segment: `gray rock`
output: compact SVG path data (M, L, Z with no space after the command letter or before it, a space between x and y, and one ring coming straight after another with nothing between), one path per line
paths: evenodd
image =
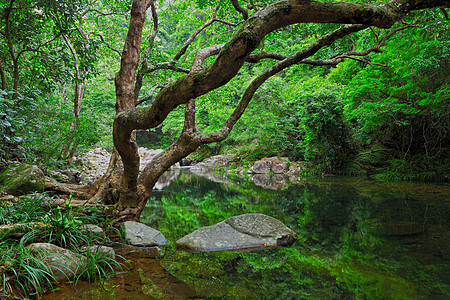
M288 164L286 160L281 159L277 157L271 157L273 158L269 158L268 161L270 165L271 171L275 173L276 174L283 174L287 172L288 170Z
M34 243L29 246L29 251L36 257L43 261L53 276L57 282L61 282L73 280L75 276L83 270L86 264L86 258L81 255L49 243Z
M115 259L115 251L113 248L106 246L99 245L95 245L93 246L87 247L82 247L81 250L82 253L88 252L93 254L98 253L103 253L105 256L105 258Z
M86 153L79 159L82 163L83 167L82 168L84 174L86 174L86 180L94 180L102 176L106 172L111 156L106 150L100 148L96 148L91 150Z
M217 155L206 159L199 163L193 166L192 167L193 170L199 170L203 169L210 170L216 169L217 167L221 167L225 166L229 163L232 158L232 156L228 155Z
M68 183L70 182L70 177L60 172L56 171L49 170L48 172L50 176L59 182Z
M107 170L111 156L106 150L100 148L96 148L87 152L80 158L75 158L82 163L82 170L83 172L77 175L80 181L92 181L102 176ZM140 158L140 172L144 169L149 162L151 162L154 157L164 151L161 149L156 149L156 150L139 147L138 150L138 154Z
M238 251L251 250L258 250L283 246L291 246L297 239L296 233L290 229L277 219L263 214L254 214L250 213L233 217L211 226L201 228L178 240L175 244L182 249L191 252L198 252L228 250Z
M69 168L71 169L65 169L60 171L63 175L67 176L69 180L68 182L72 184L80 184L84 182L85 178L81 172L75 169Z
M101 239L105 237L105 234L102 228L96 225L92 224L84 224L81 226L81 230L85 232L91 233Z
M9 194L16 195L20 195L27 194L35 192L43 192L45 187L45 177L43 173L37 166L19 163L15 163L10 165L4 170L0 174L0 185L2 185L5 192Z
M143 147L139 147L138 151L140 158L140 171L142 171L150 161L159 154L163 152L165 150L159 149L154 150L152 149L148 149Z
M124 227L126 238L127 243L136 246L150 247L153 246L161 246L166 245L167 241L161 232L148 226L144 224L132 221L124 222Z
M260 160L261 161L256 161L252 167L252 169L253 173L260 174L266 174L270 172L270 168L268 164L264 161Z

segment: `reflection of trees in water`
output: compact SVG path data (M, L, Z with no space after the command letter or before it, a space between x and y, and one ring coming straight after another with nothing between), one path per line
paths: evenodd
M437 286L445 283L443 267L437 260L441 259L435 250L443 246L442 240L431 242L430 228L440 224L443 235L448 234L448 225L442 225L449 207L437 205L438 201L421 197L415 197L403 192L392 193L373 186L371 182L355 185L352 181L329 183L321 182L290 186L283 190L264 189L249 182L219 184L193 174L182 172L170 185L159 192L160 199L152 198L140 220L157 228L172 242L200 227L212 225L234 215L250 212L260 212L277 218L298 233L300 240L294 248L269 251L234 253L181 254L176 250L164 259L169 272L206 296L220 297L223 291L234 291L243 297L247 295L283 298L355 298L402 298L420 295L429 296L432 285ZM377 230L379 224L410 220L427 225L427 231L416 235L390 236ZM209 264L224 271L210 277L193 272L200 264L203 273L207 271ZM421 261L425 254L419 248L429 249L432 245L434 250L427 254L427 263ZM438 274L425 269L431 264Z
M319 189L313 186L309 186L305 188L303 198L304 208L299 217L299 225L302 231L304 242L311 246L330 247L336 249L334 246L340 242L340 238L342 234L343 229L347 226L351 219L351 213L354 201L348 199L354 199L355 194L342 191L337 192L328 188L323 188Z

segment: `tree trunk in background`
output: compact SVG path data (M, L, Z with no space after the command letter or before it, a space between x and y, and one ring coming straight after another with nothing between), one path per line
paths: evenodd
M73 117L70 125L69 130L72 130L78 128L78 121L82 105L82 102L85 90L85 81L83 77L81 84L76 81L75 88L75 93L74 102ZM63 149L62 156L65 157L64 165L69 165L74 156L78 146L78 141L75 141L70 144L66 144Z
M2 67L0 62L0 74L1 84L1 88L4 92L6 90L7 86L6 82L6 78Z

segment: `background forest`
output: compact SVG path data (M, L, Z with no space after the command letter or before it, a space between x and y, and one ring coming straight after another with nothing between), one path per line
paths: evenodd
M388 180L448 181L450 158L449 144L450 106L449 70L450 66L450 24L447 12L443 8L408 14L404 24L389 30L369 28L339 40L318 52L313 58L323 60L331 59L352 51L365 51L376 44L382 48L357 59L347 59L338 65L316 66L312 64L298 64L272 77L258 90L245 113L224 142L203 146L191 156L198 159L221 153L233 154L244 162L277 155L308 163L313 174L374 175L378 178ZM45 169L70 162L73 155L98 146L112 151L112 126L115 114L115 96L114 77L118 69L128 24L130 2L114 0L94 1L63 1L49 0L27 1L1 0L0 5L0 73L1 77L0 116L0 167L12 160L31 161ZM184 68L190 64L197 50L227 41L239 27L240 17L228 1L158 1L155 8L162 23L146 22L143 46L151 51L143 57L159 68L144 79L140 103L149 104L159 88L185 74ZM206 133L218 130L237 104L248 83L263 70L274 64L274 60L261 60L256 63L247 63L228 84L197 99L197 127ZM318 37L340 26L327 24L298 24L273 32L266 37L259 49L289 55L310 44ZM164 148L180 135L184 119L184 109L180 106L156 129L138 133L138 145L151 148ZM177 55L192 34L214 16L223 21L213 22L198 34L182 56ZM267 4L274 1L249 1L249 5ZM157 31L157 36L153 39L151 34Z

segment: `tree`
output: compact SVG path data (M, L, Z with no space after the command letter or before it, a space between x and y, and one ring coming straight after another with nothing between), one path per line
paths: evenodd
M449 5L449 0L432 1L428 0L399 0L380 5L355 3L284 0L260 7L256 5L249 9L255 12L248 18L248 11L241 7L237 1L232 1L233 5L245 20L230 39L224 44L206 46L197 52L189 70L179 68L176 64L177 59L167 63L149 67L147 56L141 57L142 36L147 10L151 8L154 24L154 32L150 40L153 41L156 35L158 22L154 0L133 0L130 21L121 60L120 69L115 79L116 87L116 115L113 131L114 145L117 152L113 157L109 170L103 179L101 187L93 201L105 198L114 203L122 214L138 218L158 178L173 164L190 154L202 144L221 141L226 138L242 114L256 91L267 79L288 67L300 63L316 65L336 64L347 58L363 59L355 57L378 51L384 42L381 38L376 45L362 52L350 51L343 55L326 60L316 60L309 58L322 48L345 36L372 26L383 28L390 28L409 13L416 10ZM195 99L224 85L232 79L246 62L257 62L265 57L279 60L253 79L243 94L239 103L220 130L207 134L200 133L195 123ZM160 154L139 174L139 158L133 132L138 129L154 128L162 123L170 112L180 105L185 105L185 117L184 126L180 137ZM329 23L346 24L320 37L313 43L294 54L289 56L261 51L254 53L265 37L271 32L298 23ZM153 69L165 68L187 73L175 81L163 87L149 107L136 107L144 75L150 74ZM217 55L216 59L208 66L202 67L202 62L212 55ZM190 44L189 40L174 58L179 58ZM116 163L119 155L123 165L123 170L119 170ZM194 38L202 29L201 27L190 37ZM392 31L400 30L405 27L399 27Z

